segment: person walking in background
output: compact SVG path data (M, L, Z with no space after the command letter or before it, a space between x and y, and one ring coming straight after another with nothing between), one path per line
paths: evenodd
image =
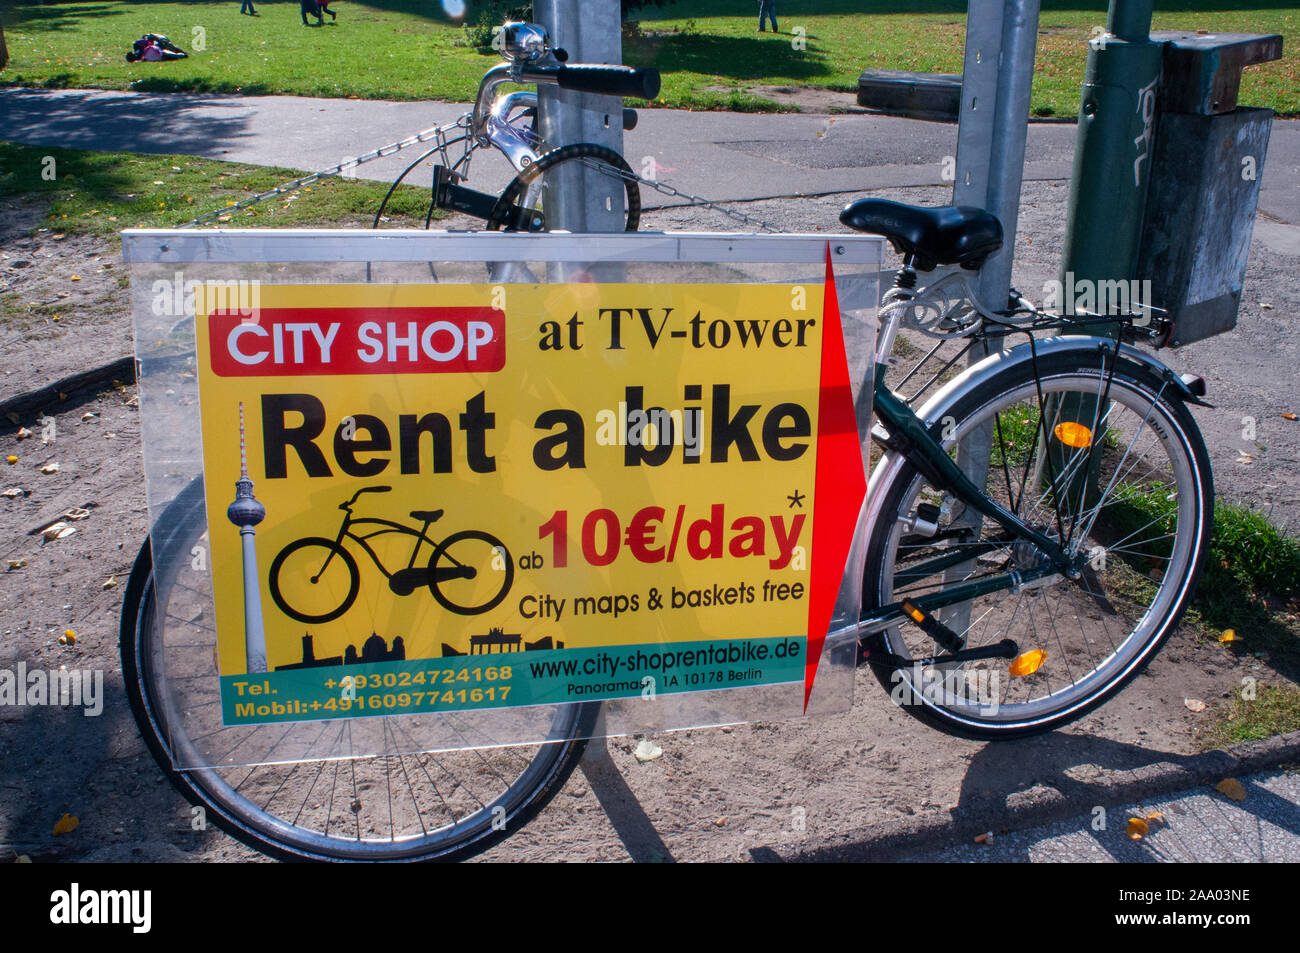
M777 23L775 11L775 0L760 0L759 5L759 32L766 32L765 27L765 20L769 18L772 26L772 32L777 33L779 30Z
M319 6L322 12L329 15L331 18L332 22L337 20L337 14L329 8L330 0L318 0Z
M252 0L242 0L242 6L241 4L240 14L257 15L256 10L254 8Z

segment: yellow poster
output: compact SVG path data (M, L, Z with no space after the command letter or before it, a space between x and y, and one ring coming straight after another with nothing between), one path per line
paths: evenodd
M231 724L537 704L811 680L862 492L862 472L832 285L712 284L633 285L577 282L559 285L283 285L261 288L256 309L223 310L214 295L197 316L202 430L224 719Z

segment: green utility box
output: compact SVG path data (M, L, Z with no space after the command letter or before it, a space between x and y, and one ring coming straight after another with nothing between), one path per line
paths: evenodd
M1281 57L1281 36L1152 32L1151 41L1164 44L1160 89L1144 90L1137 109L1149 121L1136 145L1134 176L1150 176L1139 246L1137 278L1149 282L1149 300L1162 324L1157 344L1176 348L1235 328L1272 120L1272 110L1236 106L1242 68Z

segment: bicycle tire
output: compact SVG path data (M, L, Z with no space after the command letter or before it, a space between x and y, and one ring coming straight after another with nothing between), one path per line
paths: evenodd
M515 571L512 557L502 542L490 534L475 529L455 533L444 538L436 547L429 561L429 587L434 598L444 609L459 615L477 615L487 612L499 605L509 592L512 585ZM492 551L504 557L503 579L500 587L492 597L480 604L468 605L455 601L442 590L436 575L437 565L440 559L445 556L453 562L459 562L449 555L449 550L452 545L467 540L476 540L486 543Z
M1141 546L1154 545L1168 515L1098 549L1100 575L1090 566L1080 582L990 595L977 607L974 599L957 619L967 626L965 646L991 644L1008 635L1017 641L1021 652L1050 641L1046 623L1040 633L1031 599L1046 607L1051 593L1073 614L1080 633L1068 629L1063 640L1054 613L1048 616L1056 643L1038 669L1025 678L998 675L1008 660L909 668L875 662L870 666L895 703L930 726L950 734L988 741L1049 731L1080 718L1114 696L1143 670L1178 626L1203 567L1212 530L1214 489L1208 455L1192 414L1161 377L1138 361L1120 358L1110 384L1106 426L1123 445L1127 428L1135 432L1124 453L1130 455L1147 429L1155 438L1124 471L1126 456L1114 464L1114 446L1101 449L1103 465L1111 457L1111 489L1102 490L1090 517L1090 532L1124 532L1133 508L1144 515L1167 487L1127 489L1126 479L1149 452L1160 466L1160 450L1168 457L1174 517L1168 560L1151 596L1149 606L1117 644L1111 636L1106 609L1136 614L1149 586L1140 580ZM1017 405L1037 401L1040 382L1046 393L1100 393L1107 360L1096 350L1068 349L1039 357L1037 377L1028 362L1013 363L993 375L937 396L923 414L928 423L942 422L947 450L981 424L992 426L999 444L990 455L1006 464L1015 444L1003 437L1012 430L1007 414ZM878 465L871 491L881 501L868 525L868 548L864 574L864 606L877 607L944 588L937 573L926 576L918 561L933 558L937 546L904 532L919 500L939 496L910 461L888 454ZM936 654L939 649L908 621L867 637L868 656L894 655L913 659ZM999 573L1027 551L1012 545L981 557ZM1007 695L1015 684L1044 684L1042 698L1008 702ZM1097 662L1091 638L1099 620L1113 651ZM980 691L980 682L997 685L1004 676L1008 689L1000 700ZM1028 479L1017 488L1006 478L1007 499L1025 495ZM1000 468L990 467L989 487L1007 476ZM1081 678L1070 664L1071 653L1087 657L1076 662ZM1033 447L1028 447L1024 472L1032 468ZM1141 480L1164 471L1155 467L1142 471ZM1137 426L1117 406L1143 418ZM978 558L966 578L979 575ZM1013 610L997 603L1017 599ZM1026 605L1020 631L1013 629Z
M504 228L521 198L531 208L544 197L545 180L537 181L547 173L563 164L583 163L624 182L627 214L624 231L634 231L638 229L641 207L639 187L632 169L619 153L610 148L590 143L571 143L545 153L519 173L500 195L485 225L486 230L500 230Z
M354 603L359 591L360 574L356 561L348 551L333 540L321 537L308 537L291 542L281 550L271 564L268 576L268 586L274 602L279 609L294 620L308 624L323 624L341 617ZM341 603L333 610L317 615L303 612L285 599L280 582L280 574L286 561L296 552L310 546L318 546L330 551L344 563L350 573L350 586Z
M578 763L599 711L599 703L555 705L549 740L541 744L360 758L297 759L291 763L215 768L177 769L194 742L178 712L184 703L163 673L169 659L163 650L177 651L175 638L165 646L156 619L169 613L172 605L157 605L158 591L185 594L191 547L206 529L202 479L188 486L165 511L139 552L125 591L120 630L120 651L128 700L147 747L170 782L191 805L203 808L206 820L244 844L277 859L295 861L455 861L485 851L529 822L561 788ZM431 797L410 792L415 809L402 816L409 828L399 835L395 828L392 780L396 767L407 780L420 769L450 813L448 799L472 805L464 815L442 825L429 824ZM336 790L330 788L324 830L319 829L320 805L307 805L314 792L323 803L326 792L316 786L327 765L334 765L334 785L344 763L351 766L354 802L338 799L338 818L352 826L331 831L328 817L335 812ZM358 765L364 785L389 779L389 833L385 836L361 836L362 817L368 825L382 809L383 797L366 793L364 806L357 792ZM215 654L208 649L216 634L201 624L192 624L188 634L207 638L203 645L180 648L211 665L211 682L215 688ZM510 781L496 773L504 789L495 796L480 796L486 767L489 774L512 761L523 766ZM455 781L438 793L428 765ZM446 766L454 761L477 776L465 780ZM306 792L296 811L292 809L306 785ZM385 723L398 721L399 716L379 719Z

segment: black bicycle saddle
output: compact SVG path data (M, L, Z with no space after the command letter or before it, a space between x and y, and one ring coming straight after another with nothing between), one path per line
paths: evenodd
M979 208L951 206L924 208L881 199L867 198L851 203L840 213L840 220L845 225L856 230L885 236L898 253L910 258L916 270L929 271L940 265L957 264L972 270L980 267L989 256L1002 246L1003 236L1001 224L995 216Z
M425 521L430 523L438 521L444 513L443 509L428 511L411 511L411 516L413 519Z

